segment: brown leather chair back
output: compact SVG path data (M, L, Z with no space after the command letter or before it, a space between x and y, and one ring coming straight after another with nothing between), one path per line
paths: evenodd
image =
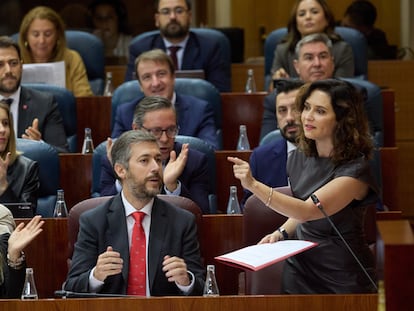
M256 244L266 235L273 232L287 220L286 217L265 206L266 205L253 194L246 202L244 207L243 222L243 237L245 246ZM283 261L257 271L245 271L245 291L246 295L263 295L280 294L281 276L284 261ZM282 187L274 189L289 195L291 190L287 187Z

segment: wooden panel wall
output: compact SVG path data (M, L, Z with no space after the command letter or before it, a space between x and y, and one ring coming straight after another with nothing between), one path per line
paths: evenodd
M414 78L414 61L369 61L368 74L370 81L384 87L391 87L395 92L396 107L395 112L396 144L398 148L398 167L396 167L398 181L398 204L402 211L405 217L414 217L414 197L413 193L414 181L414 128L411 123L414 117L414 90L413 86Z

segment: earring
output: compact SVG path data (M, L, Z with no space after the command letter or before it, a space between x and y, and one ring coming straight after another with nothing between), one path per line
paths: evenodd
M27 49L28 45L28 42L26 41L24 43L24 45Z

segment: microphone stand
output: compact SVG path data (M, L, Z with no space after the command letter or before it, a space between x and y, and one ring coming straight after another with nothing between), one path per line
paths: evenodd
M330 218L326 213L322 205L319 200L315 194L311 194L311 198L313 202L323 214L345 245L348 250L354 258L365 274L376 290L378 290L378 288L376 284L367 271L358 258L344 238L336 226Z

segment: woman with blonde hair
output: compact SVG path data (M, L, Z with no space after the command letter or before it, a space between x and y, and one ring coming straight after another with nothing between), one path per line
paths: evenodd
M24 17L20 26L19 37L19 44L24 63L42 63L64 61L65 65L66 88L74 93L75 97L93 95L88 80L85 67L81 57L77 52L68 48L66 44L64 21L53 9L43 6L38 6L29 11Z
M16 139L13 126L13 119L9 109L9 105L3 99L0 102L0 203L14 203L29 202L33 205L33 210L36 211L39 185L39 179L38 174L39 170L38 163L20 154L16 149Z

